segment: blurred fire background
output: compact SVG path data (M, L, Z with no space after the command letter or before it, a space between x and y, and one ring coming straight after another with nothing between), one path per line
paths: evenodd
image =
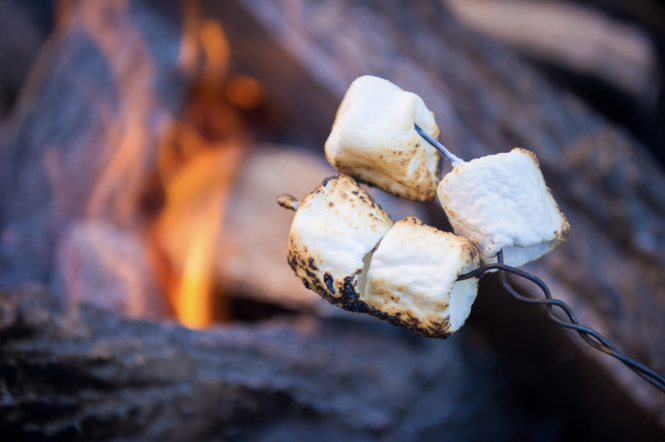
M582 347L577 336L555 329L540 312L512 304L491 277L485 278L467 327L448 342L426 342L377 321L337 310L304 288L286 264L286 247L292 214L278 207L274 198L282 192L302 197L335 171L324 161L323 148L340 99L353 78L365 74L379 75L421 95L437 116L444 144L467 159L520 146L537 152L546 178L574 228L568 244L530 269L551 284L554 293L581 311L579 319L618 340L623 351L664 371L665 302L662 271L665 254L665 86L665 5L653 0L434 0L423 2L256 0L212 1L38 1L0 0L0 280L6 312L0 328L1 429L14 440L311 440L625 440L661 440L665 433L664 398L614 363ZM157 384L171 386L194 403L207 395L191 389L218 390L244 413L166 411L152 404L151 413L125 411L134 398L121 383L104 384L107 403L76 387L104 375L87 373L64 348L88 340L93 349L75 350L76 358L90 358L97 342L116 342L115 326L137 331L121 339L140 349L148 337L171 334L182 323L195 339L241 342L221 349L230 356L229 366L206 362L177 340L168 344L231 385L226 370L235 363L255 376L238 395L201 380L201 371L164 375ZM279 375L257 369L271 360L236 355L234 351L262 352L262 339L272 340L278 358L341 358L331 380L357 376L369 389L360 393L341 381L339 403L298 396L299 380L283 387ZM451 229L437 203L420 205L370 190L396 221L410 214L447 231ZM49 305L47 315L59 331L22 333L17 304L34 297ZM60 329L63 316L79 323L94 322L95 315L120 321L83 337ZM459 370L419 373L439 351ZM412 358L410 372L390 380L388 391L373 377L403 371L403 353ZM300 338L263 337L277 323ZM277 391L296 412L283 414L273 400ZM320 376L291 367L285 377L296 379ZM51 357L57 372L43 371L36 358ZM109 363L128 369L122 355L110 350ZM437 378L448 376L465 387L437 386ZM358 346L355 352L329 338L340 330L339 341ZM178 356L155 364L180 366ZM139 365L153 367L149 351ZM151 324L145 338L136 324ZM431 388L440 398L418 394ZM239 407L250 395L257 404ZM440 414L422 412L425 403Z

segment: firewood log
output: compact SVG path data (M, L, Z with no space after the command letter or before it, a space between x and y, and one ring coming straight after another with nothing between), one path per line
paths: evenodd
M459 441L523 440L534 434L556 434L562 431L559 415L544 416L544 422L533 419L513 401L514 382L506 377L491 351L481 345L466 345L427 339L387 324L305 318L292 321L276 320L250 325L231 325L204 331L188 330L181 326L130 319L87 306L64 311L40 285L29 285L10 292L0 292L0 432L5 440L165 440L169 441L270 440L438 440L443 436ZM606 413L603 427L616 430L610 435L628 440L662 440L663 431L640 437L629 437L636 425L629 412L616 419ZM580 420L580 414L572 414L571 419ZM567 404L575 412L576 404Z

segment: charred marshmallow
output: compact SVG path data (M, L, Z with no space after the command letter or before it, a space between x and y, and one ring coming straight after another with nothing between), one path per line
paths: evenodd
M505 264L516 267L537 259L566 241L570 230L569 224L547 188L536 157L532 152L517 148L510 152L479 158L457 166L440 182L438 196L452 226L457 234L473 240L477 244L484 264L497 261L497 253L503 249Z
M479 255L475 244L469 240L424 224L415 217L407 217L399 222L387 233L374 253L367 275L367 285L363 299L369 313L428 337L445 338L460 328L468 316L477 293L477 278L456 282L458 276L479 267Z
M363 76L353 81L338 110L331 133L325 144L326 158L337 170L395 195L417 201L430 201L434 199L439 181L438 168L439 152L422 138L415 130L414 123L419 125L425 132L435 138L439 135L439 129L431 112L419 96L403 90L389 81L377 77Z
M292 224L289 237L288 263L306 287L316 292L331 303L352 311L359 311L360 306L357 302L361 296L365 285L365 271L369 262L371 251L392 226L393 222L389 215L350 177L341 175L325 179L324 183L301 200Z

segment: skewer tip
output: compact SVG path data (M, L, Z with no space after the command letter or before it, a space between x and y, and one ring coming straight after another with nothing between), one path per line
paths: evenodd
M288 194L282 194L277 197L277 203L281 206L290 210L297 211L297 210L301 202L294 197Z
M419 135L423 138L431 145L441 152L446 159L450 162L453 167L456 167L466 162L464 161L453 154L449 151L442 144L437 141L426 132L420 127L414 123L415 130L417 131Z

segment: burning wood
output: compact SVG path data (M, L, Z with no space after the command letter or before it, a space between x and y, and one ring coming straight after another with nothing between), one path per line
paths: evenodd
M2 128L0 187L3 235L0 244L3 256L1 285L7 288L28 280L50 283L64 297L74 296L71 300L92 302L97 305L120 306L121 310L134 313L164 311L160 305L144 307L152 298L154 282L143 240L148 218L142 207L146 186L156 166L159 143L179 109L195 65L182 64L177 57L181 42L179 30L144 4L129 6L127 2L100 1L96 2L68 2L61 12L61 19L40 56L13 116ZM104 297L124 291L118 304ZM100 277L103 266L111 277ZM147 298L129 301L129 295ZM97 269L87 275L88 264ZM93 274L101 278L92 282Z
M184 324L193 328L207 327L215 320L230 320L230 312L226 297L215 282L215 265L219 255L217 239L224 227L225 212L235 177L243 157L243 146L247 144L247 129L237 111L227 100L228 92L243 107L252 107L260 101L255 79L231 80L227 86L226 74L229 62L230 48L223 30L218 23L208 20L192 30L199 37L205 56L202 76L195 86L188 106L181 119L161 145L158 178L164 189L165 205L154 222L151 235L152 245L161 256L160 279L174 309L176 317Z

